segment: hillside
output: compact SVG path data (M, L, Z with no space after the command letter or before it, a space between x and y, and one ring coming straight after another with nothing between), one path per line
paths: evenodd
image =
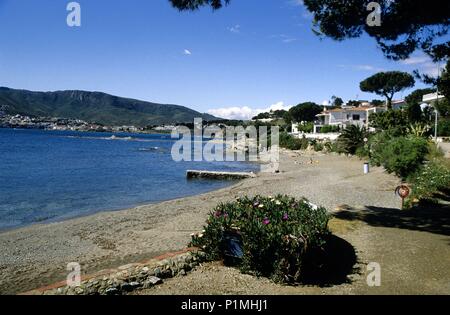
M203 114L185 107L177 105L159 104L132 99L119 97L99 92L92 92L72 90L68 91L44 92L37 92L0 87L0 105L7 105L7 114L18 114L31 116L52 117L58 117L84 120L90 122L95 122L107 125L133 125L142 127L152 125L193 122L194 118L201 117L205 120L213 120L218 119L213 116L207 114Z

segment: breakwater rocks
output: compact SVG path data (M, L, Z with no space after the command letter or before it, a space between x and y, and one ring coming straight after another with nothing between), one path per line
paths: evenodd
M152 261L142 264L132 264L121 267L111 273L98 276L94 276L81 282L80 286L72 287L66 285L55 288L47 289L42 289L29 292L26 294L61 295L123 295L138 290L151 288L162 283L164 279L187 275L188 272L196 268L201 263L205 261L205 254L200 251L190 251L182 254L158 261Z

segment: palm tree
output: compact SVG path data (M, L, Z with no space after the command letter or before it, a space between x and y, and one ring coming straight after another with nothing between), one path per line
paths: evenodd
M340 146L344 152L352 155L356 153L357 149L364 146L365 140L369 135L366 128L352 125L343 130L342 134L339 136L338 141Z

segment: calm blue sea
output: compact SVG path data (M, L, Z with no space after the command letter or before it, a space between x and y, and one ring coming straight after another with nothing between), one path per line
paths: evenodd
M171 148L174 140L168 135L116 134L113 140L110 133L93 133L0 129L0 230L15 228L39 222L52 222L108 210L117 210L206 192L225 187L233 182L202 180L186 180L185 173L187 169L242 171L257 171L257 166L249 163L229 162L174 162L171 157Z

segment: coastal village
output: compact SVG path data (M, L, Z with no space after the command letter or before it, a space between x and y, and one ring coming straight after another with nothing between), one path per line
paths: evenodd
M155 126L150 128L146 128L133 126L105 126L101 124L88 122L78 119L73 119L50 117L33 117L17 114L13 115L9 115L6 113L7 105L0 106L0 128L34 129L61 131L97 132L113 132L118 133L122 132L129 133L144 133L152 130L156 132L170 132L175 126Z

